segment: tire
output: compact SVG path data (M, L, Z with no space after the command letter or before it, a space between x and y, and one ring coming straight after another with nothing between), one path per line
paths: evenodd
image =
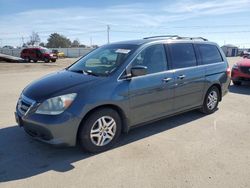
M50 60L54 63L56 62L56 59L54 59Z
M45 63L49 63L51 61L47 58L45 58L44 61Z
M220 95L220 93L217 87L215 86L211 86L213 87L210 87L205 96L202 108L201 107L200 111L205 114L210 114L214 113L217 109L219 101Z
M109 64L109 62L107 58L106 57L102 57L100 60L102 64Z
M239 86L243 83L240 81L232 81L234 85Z
M30 62L30 58L28 57L26 57L24 58L25 62Z
M32 61L35 63L37 63L37 59Z
M78 134L78 140L80 145L84 150L92 153L96 153L105 151L111 148L117 141L119 137L120 137L122 124L121 123L121 119L119 115L115 110L108 108L104 108L93 112L83 123L80 128Z

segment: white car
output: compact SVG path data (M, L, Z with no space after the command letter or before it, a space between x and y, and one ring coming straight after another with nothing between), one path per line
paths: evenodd
M246 50L242 52L242 57L245 58L250 58L250 49Z

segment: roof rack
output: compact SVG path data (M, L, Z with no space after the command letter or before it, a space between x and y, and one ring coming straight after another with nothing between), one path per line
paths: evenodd
M142 39L147 39L162 38L169 38L174 39L172 38L176 39L180 39L195 40L199 40L208 41L208 39L201 37L183 37L176 35L159 35L161 36L156 36L146 37Z
M143 39L147 39L160 38L177 38L180 36L176 35L160 35L158 36L152 36L143 38Z
M178 37L178 39L184 39L195 40L199 40L208 41L208 39L201 37Z

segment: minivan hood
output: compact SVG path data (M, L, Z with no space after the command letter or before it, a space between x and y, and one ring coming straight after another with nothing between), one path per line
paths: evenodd
M56 95L56 93L66 90L81 84L88 84L92 83L96 81L100 78L89 75L85 75L80 73L71 72L66 70L63 70L58 72L47 75L38 80L35 81L28 85L23 91L23 95L36 101L42 101Z

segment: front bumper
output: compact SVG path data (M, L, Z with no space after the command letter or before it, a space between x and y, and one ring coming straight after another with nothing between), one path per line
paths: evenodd
M244 73L239 70L235 69L232 70L231 79L234 81L250 81L250 73L248 74Z
M33 138L49 144L61 146L61 145L66 146L73 146L76 144L77 134L78 127L81 121L81 119L72 115L72 114L65 112L59 115L53 116L55 115L45 115L37 114L33 113L24 115L18 111L18 108L15 113L16 122L17 122L19 126L24 128L25 132Z

